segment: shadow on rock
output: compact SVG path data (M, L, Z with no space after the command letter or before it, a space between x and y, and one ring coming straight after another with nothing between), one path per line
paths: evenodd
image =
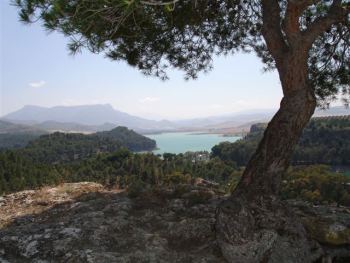
M215 208L219 201L215 196L205 199L206 203L200 202L191 203L186 197L180 198L172 193L159 191L154 193L143 194L135 198L130 198L125 192L109 190L99 187L82 191L83 185L75 184L65 184L56 188L12 194L4 197L1 204L1 210L6 211L1 217L2 228L0 230L0 262L139 262L225 262L215 246L215 236L213 229L215 214ZM16 207L13 211L9 207Z

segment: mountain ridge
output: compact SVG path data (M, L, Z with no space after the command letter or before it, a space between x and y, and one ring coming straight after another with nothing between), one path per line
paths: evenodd
M132 129L142 129L146 130L151 129L173 129L174 127L170 121L156 121L143 118L126 113L115 109L109 104L97 104L95 105L67 106L57 106L48 108L39 106L28 105L16 111L3 116L2 119L11 121L17 123L31 123L32 125L36 125L45 122L75 123L83 125L96 126L104 125L106 123L111 123L117 126L126 126Z
M27 105L20 109L4 116L0 119L18 124L22 124L31 125L37 129L49 131L63 131L68 132L72 131L85 132L95 132L109 130L118 126L125 126L136 131L144 134L156 132L173 131L182 131L186 130L200 131L228 129L256 122L269 121L277 110L276 109L248 110L234 113L198 118L187 119L168 121L170 120L160 120L158 121L139 117L115 109L109 104L97 104L93 105L69 106L44 107L32 105ZM350 109L341 106L337 106L325 111L317 109L313 117L341 115L350 115Z

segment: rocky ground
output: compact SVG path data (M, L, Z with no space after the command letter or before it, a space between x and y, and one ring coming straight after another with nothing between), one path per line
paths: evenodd
M200 263L225 262L216 244L214 223L216 207L225 197L212 186L201 182L190 185L183 185L173 189L159 189L131 198L125 191L106 189L99 184L91 183L64 184L53 188L45 188L34 191L24 191L0 197L0 262L100 262L196 262ZM301 202L289 201L293 208L300 216L311 238L317 240L324 253L323 262L349 262L350 256L350 209L325 206L314 207Z

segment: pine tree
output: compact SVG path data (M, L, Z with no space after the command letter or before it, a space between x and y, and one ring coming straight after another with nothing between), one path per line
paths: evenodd
M241 180L231 198L219 207L216 227L218 242L224 256L231 262L261 262L268 253L271 258L277 257L286 261L293 257L298 262L311 262L311 249L301 225L278 200L277 196L281 188L281 179L287 168L294 148L303 130L313 113L317 104L326 105L338 92L348 96L350 92L350 40L349 19L350 6L348 0L259 0L220 0L216 1L194 0L105 1L75 0L17 0L21 19L28 22L40 19L47 29L60 31L73 40L69 47L74 54L84 47L95 53L104 52L111 60L124 60L144 73L167 79L166 68L173 67L184 70L187 78L196 78L198 72L211 70L213 55L233 53L239 51L253 51L261 58L267 69L277 69L280 78L283 94L280 108L269 124L259 145L257 150L246 167ZM288 242L289 254L280 255L278 251L280 246ZM270 247L268 242L260 241L274 237L274 247ZM255 255L251 255L251 248L259 252ZM245 246L240 245L242 240L246 240ZM140 168L144 172L144 163ZM261 211L256 207L265 207ZM278 211L279 217L274 216Z

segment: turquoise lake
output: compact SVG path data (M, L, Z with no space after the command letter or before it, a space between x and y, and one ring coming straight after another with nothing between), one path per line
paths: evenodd
M165 152L169 153L173 153L177 154L182 153L189 151L211 151L211 148L215 145L225 141L234 142L241 138L240 136L225 137L221 135L215 134L206 134L190 133L180 132L178 133L166 133L147 135L146 136L156 141L158 149L152 152L156 154L161 154Z

